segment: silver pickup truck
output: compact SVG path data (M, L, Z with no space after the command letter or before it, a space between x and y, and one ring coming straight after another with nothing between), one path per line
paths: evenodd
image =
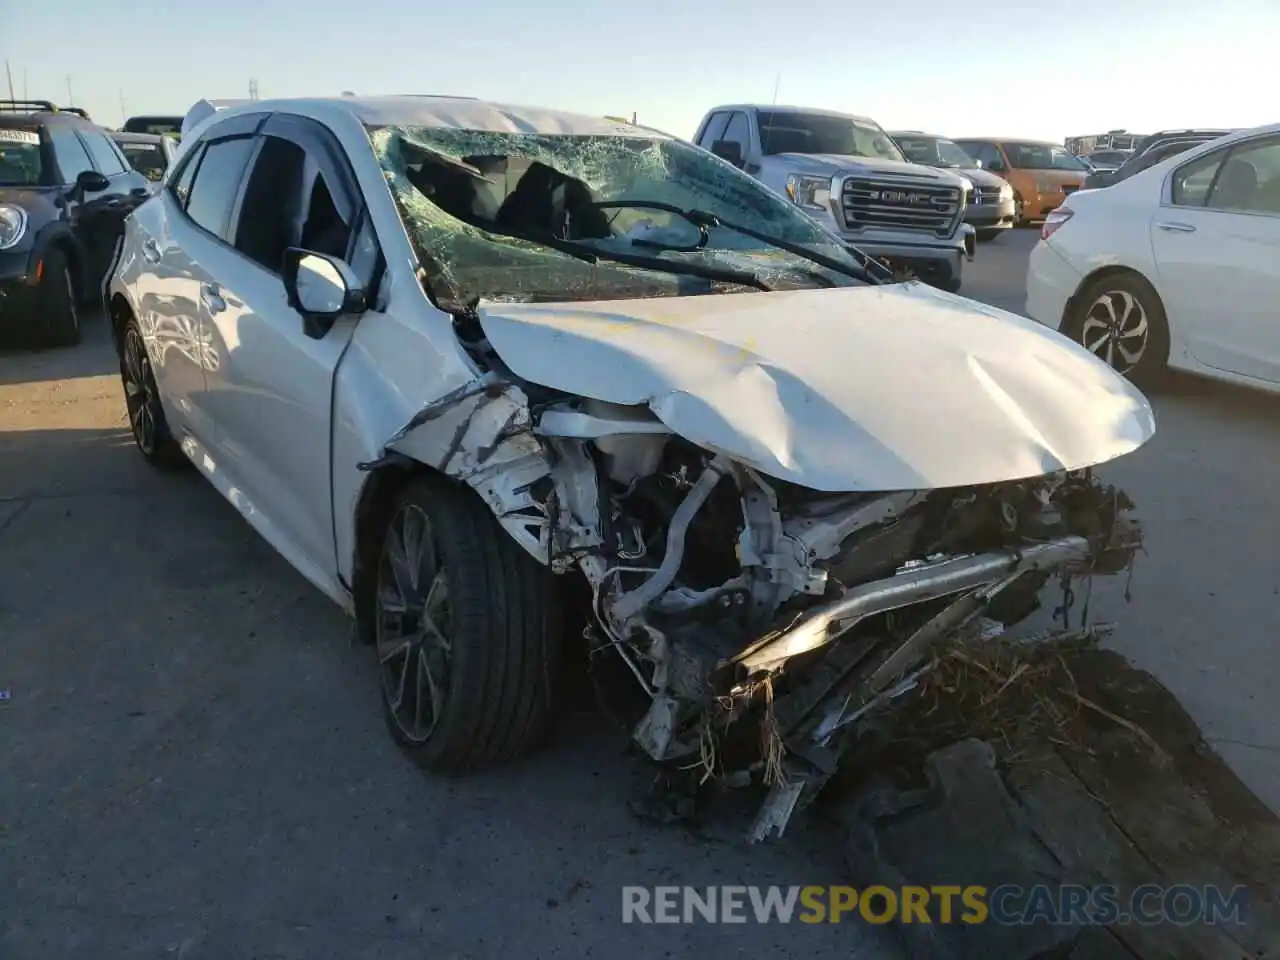
M794 107L741 104L713 107L700 123L693 142L740 168L802 208L843 241L886 263L901 275L907 273L953 293L960 289L964 262L973 256L976 232L963 220L972 184L951 172L909 163L887 133L871 119L836 112Z

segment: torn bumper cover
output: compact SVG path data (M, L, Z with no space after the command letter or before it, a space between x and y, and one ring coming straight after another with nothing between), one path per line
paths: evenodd
M763 788L766 794L752 837L776 834L830 777L866 718L904 686L935 649L995 624L1003 630L1028 618L1049 582L1124 571L1142 540L1126 495L1094 477L1092 467L1140 447L1155 431L1146 398L1082 351L994 312L962 329L953 304L932 293L909 291L839 299L779 293L753 309L754 297L710 298L702 316L687 302L615 304L608 318L597 304L560 308L504 305L501 316L482 314L492 368L421 410L385 444L385 456L424 463L473 487L520 546L557 573L581 573L590 589L587 637L593 658L621 664L644 696L629 720L635 741L651 758L700 782ZM828 323L828 310L859 333L860 378L780 332L771 311L807 307L811 326ZM932 358L934 380L946 380L949 417L939 417L936 402L877 371L877 350L890 370L905 369L907 345ZM901 312L895 340L864 317L838 316L859 304ZM1010 336L1029 352L1010 356Z

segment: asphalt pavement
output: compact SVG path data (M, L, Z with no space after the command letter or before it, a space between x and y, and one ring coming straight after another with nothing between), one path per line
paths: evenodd
M820 818L799 818L782 842L749 849L725 830L701 834L636 821L626 805L643 767L624 753L625 738L590 703L572 704L548 748L516 766L461 779L426 776L398 754L383 729L371 652L352 646L344 616L280 559L197 474L161 475L146 467L131 445L114 357L102 318L91 318L83 345L62 351L0 353L0 923L0 957L18 960L75 957L289 958L692 957L899 957L901 948L888 928L858 925L623 925L623 885L838 884L843 877L838 831ZM1223 755L1270 805L1280 808L1280 732L1274 700L1280 681L1277 473L1280 469L1280 401L1189 381L1155 397L1159 432L1148 446L1106 471L1137 499L1148 528L1148 555L1139 559L1126 605L1120 583L1098 583L1091 604L1096 615L1119 623L1113 644L1174 689ZM1020 311L1025 261L1035 234L1021 230L979 247L965 293Z

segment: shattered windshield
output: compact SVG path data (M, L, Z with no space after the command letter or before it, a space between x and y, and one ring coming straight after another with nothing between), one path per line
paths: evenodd
M370 130L373 146L425 271L427 288L440 307L455 312L481 299L540 301L606 299L856 284L861 267L842 243L793 205L709 153L661 135L603 135L527 134L448 128L387 126ZM720 225L706 226L703 215L718 218L848 266L849 274L819 266L802 256Z

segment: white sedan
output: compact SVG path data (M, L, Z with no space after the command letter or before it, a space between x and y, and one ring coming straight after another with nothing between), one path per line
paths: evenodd
M880 284L864 260L786 200L708 151L630 124L463 99L403 97L253 102L212 113L190 132L160 191L131 217L106 289L129 417L140 453L157 467L194 465L292 565L355 617L359 635L375 649L389 730L409 755L430 769L458 770L511 758L534 745L553 705L567 601L585 599L577 621L599 670L616 667L630 685L610 699L648 756L686 771L770 778L760 829L779 831L804 786L816 791L832 770L805 759L816 749L836 757L861 704L918 662L934 640L974 627L978 615L1012 625L1031 613L1039 586L1078 571L1119 572L1138 546L1125 498L1086 469L1136 450L1155 430L1146 397L1095 357L1035 323L916 283ZM748 748L729 770L721 744L739 726L789 765L778 781ZM789 716L786 753L773 713Z
M1048 218L1028 264L1026 308L1028 315L1078 341L1118 371L1142 382L1168 367L1269 390L1280 390L1280 175L1280 124L1231 134L1171 158L1108 188L1078 192Z

